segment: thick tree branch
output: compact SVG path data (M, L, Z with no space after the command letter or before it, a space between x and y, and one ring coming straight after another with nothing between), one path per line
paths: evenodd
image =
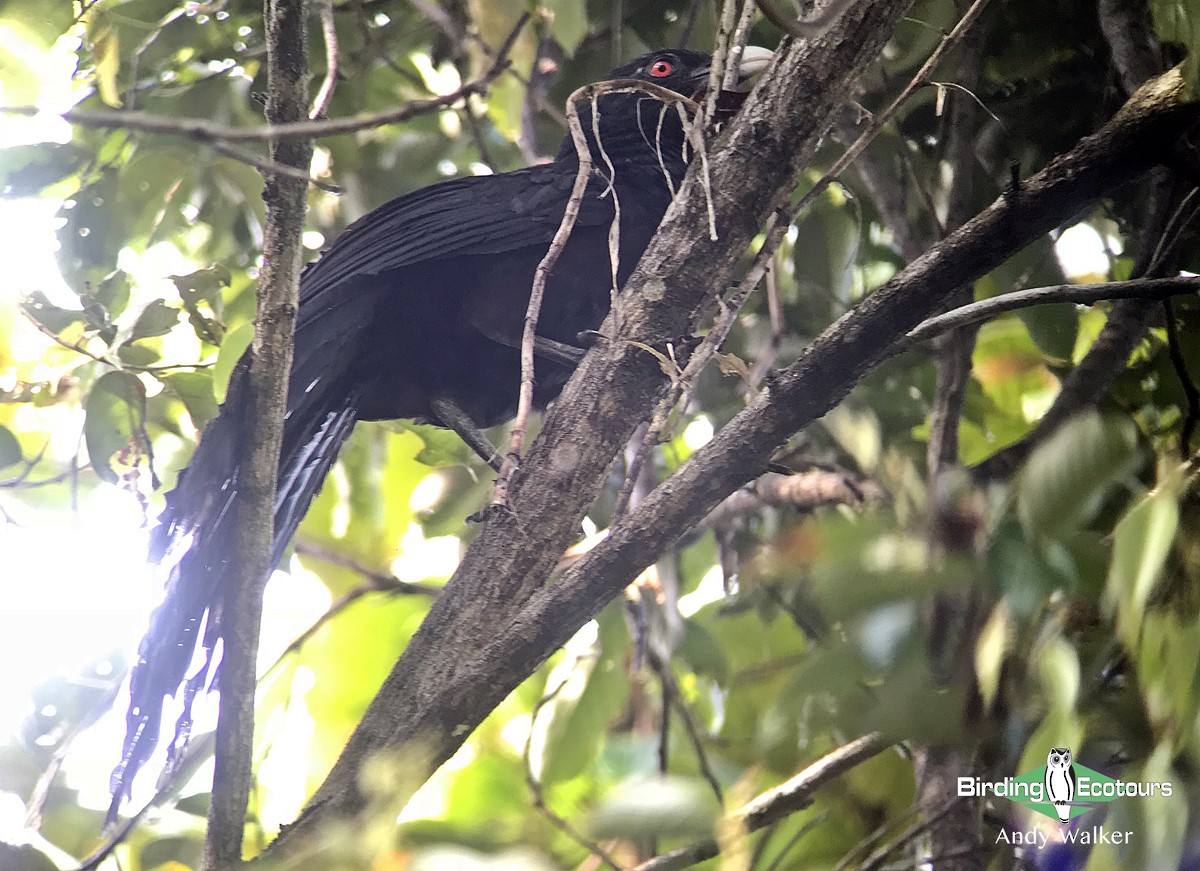
M265 191L264 261L257 293L257 310L247 386L251 406L260 412L247 422L237 449L241 482L232 507L238 519L233 564L241 569L232 576L233 584L221 605L223 649L220 678L220 711L216 735L216 765L201 871L220 871L241 867L243 834L251 777L257 654L264 587L270 570L276 481L297 308L307 188L305 180L272 174L267 179ZM302 0L267 0L265 15L268 55L267 119L274 125L304 118L307 104L306 12ZM312 145L310 140L294 140L271 145L272 161L303 169L311 162Z

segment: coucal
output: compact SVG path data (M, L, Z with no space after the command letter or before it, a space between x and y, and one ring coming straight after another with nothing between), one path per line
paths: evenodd
M552 163L506 173L448 180L391 200L354 223L302 275L276 499L273 561L277 563L356 421L405 418L451 427L465 434L506 421L515 413L520 373L519 346L535 269L546 253L563 216L580 163L569 135ZM175 759L189 732L191 700L216 677L213 647L220 636L223 599L229 583L239 470L234 460L246 436L244 423L254 415L245 386L247 365L245 357L233 373L225 403L205 428L188 469L182 472L151 537L151 557L166 574L166 596L153 614L132 672L125 752L112 777L112 821L136 774L156 747L164 700L182 689L183 709L168 756ZM577 106L594 162L574 228L547 282L535 350L535 406L543 408L556 397L569 376L580 333L597 328L609 310L612 287L622 287L658 226L686 171L690 151L677 109L643 93L616 93ZM676 49L652 52L612 71L610 78L652 82L689 97L706 87L711 57L701 52ZM740 69L743 80L765 68L771 52L748 47ZM608 239L619 212L618 256L613 264ZM205 666L185 677L199 647Z

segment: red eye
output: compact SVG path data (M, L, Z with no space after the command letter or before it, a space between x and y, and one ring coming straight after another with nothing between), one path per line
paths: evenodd
M649 72L651 76L659 78L669 76L674 70L674 65L669 61L664 59L660 59L653 62L649 68Z

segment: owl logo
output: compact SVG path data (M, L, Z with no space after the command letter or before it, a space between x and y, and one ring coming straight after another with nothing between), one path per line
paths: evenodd
M1076 789L1076 781L1071 750L1067 748L1052 748L1048 755L1045 774L1045 787L1047 800L1054 805L1056 812L1061 823L1067 823L1070 817L1071 805Z

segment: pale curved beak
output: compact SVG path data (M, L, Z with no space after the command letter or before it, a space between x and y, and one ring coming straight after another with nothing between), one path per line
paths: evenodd
M774 53L770 50L759 46L746 46L743 51L739 68L738 89L748 91L752 88L754 80L765 71L773 58Z

